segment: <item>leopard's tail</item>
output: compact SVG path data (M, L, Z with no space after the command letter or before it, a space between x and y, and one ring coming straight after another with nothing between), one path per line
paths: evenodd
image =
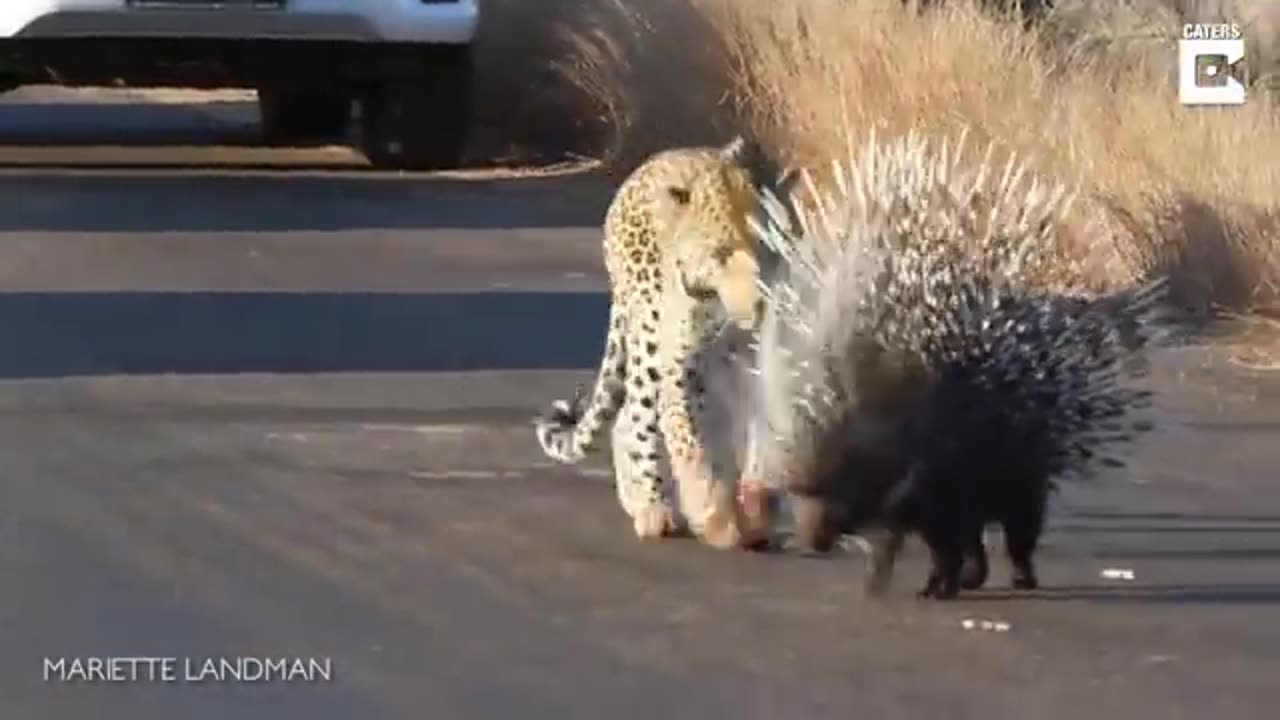
M555 400L550 408L534 420L538 440L546 455L560 462L570 464L579 462L594 449L603 429L613 422L624 400L627 351L625 340L626 332L625 312L616 303L611 306L608 332L601 363L593 390L588 397L579 389L572 400Z

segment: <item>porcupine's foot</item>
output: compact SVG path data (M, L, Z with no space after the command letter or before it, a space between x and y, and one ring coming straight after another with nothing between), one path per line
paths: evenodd
M921 590L917 592L917 597L923 599L932 598L939 584L939 579L937 573L931 570L927 577L925 585Z
M957 596L960 588L960 578L963 555L959 548L948 548L944 549L933 547L931 551L932 557L932 566L924 587L918 592L917 596L922 599L943 600L951 599Z
M1043 527L1043 503L1036 503L1026 512L1005 521L1004 528L1007 553L1013 569L1012 587L1017 590L1036 590L1039 585L1033 562L1033 557Z
M1014 590L1033 590L1038 589L1039 585L1037 576L1031 563L1028 561L1023 565L1014 564L1012 580L1011 584Z
M988 577L988 570L984 559L983 561L966 562L962 571L959 583L960 588L967 590L976 590L982 588L985 584Z
M1017 590L1034 590L1039 588L1038 579L1032 574L1024 575L1017 572L1012 581L1012 587Z
M877 535L870 541L871 551L868 557L868 573L864 588L864 592L867 597L873 599L883 598L889 587L897 557L904 540L904 534L894 531L886 531Z
M946 600L956 597L959 591L959 583L957 578L946 578L936 573L931 572L924 587L916 594L919 599Z
M864 584L864 595L870 599L877 600L884 597L891 583L892 575L892 570L887 567L873 563L869 569L867 578Z
M670 505L665 502L657 502L648 504L638 509L633 517L634 532L639 540L653 540L680 535L682 526Z

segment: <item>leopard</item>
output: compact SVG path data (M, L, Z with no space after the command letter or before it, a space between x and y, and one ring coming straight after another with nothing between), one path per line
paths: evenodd
M603 224L603 259L609 282L610 307L603 351L593 388L568 400L557 400L533 421L542 452L558 462L574 465L593 452L609 425L616 495L639 540L692 535L713 548L763 549L769 545L768 496L761 481L743 477L743 430L729 402L740 385L754 334L763 317L762 274L771 265L749 225L761 215L761 189L785 198L797 173L778 169L759 144L739 133L724 145L675 147L653 153L622 181L608 207Z

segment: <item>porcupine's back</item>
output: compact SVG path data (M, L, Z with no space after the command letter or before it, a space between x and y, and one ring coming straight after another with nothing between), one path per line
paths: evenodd
M1042 497L1053 478L1090 475L1100 466L1121 467L1130 444L1152 426L1144 413L1151 406L1151 393L1125 368L1125 360L1144 347L1149 337L1141 333L1121 335L1121 323L1146 316L1163 285L1146 285L1120 303L1076 305L1051 294L1001 287L975 280L962 283L954 291L961 300L954 311L943 317L923 348L931 379L930 388L916 404L905 436L913 461L919 464L921 482L955 487L942 496L973 491L984 505L998 502L1005 496Z
M1028 179L1011 159L1000 176L990 176L987 161L965 171L959 162L961 145L936 147L914 134L886 143L869 142L855 162L835 166L835 190L798 200L798 229L776 202L769 222L757 228L758 237L785 259L766 291L769 314L759 345L758 464L764 477L780 479L792 495L878 508L912 467L930 469L920 477L931 483L964 483L970 492L997 491L1010 478L1087 474L1100 464L1117 464L1120 450L1148 425L1139 416L1150 398L1126 371L1123 361L1145 344L1142 321L1160 295L1159 283L1096 301L1033 291L1030 280L1054 260L1052 232L1070 200L1064 188Z

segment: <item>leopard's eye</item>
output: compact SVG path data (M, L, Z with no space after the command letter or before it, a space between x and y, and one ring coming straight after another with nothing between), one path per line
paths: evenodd
M717 247L712 251L712 256L715 261L721 264L725 264L734 252L730 248L722 247Z

